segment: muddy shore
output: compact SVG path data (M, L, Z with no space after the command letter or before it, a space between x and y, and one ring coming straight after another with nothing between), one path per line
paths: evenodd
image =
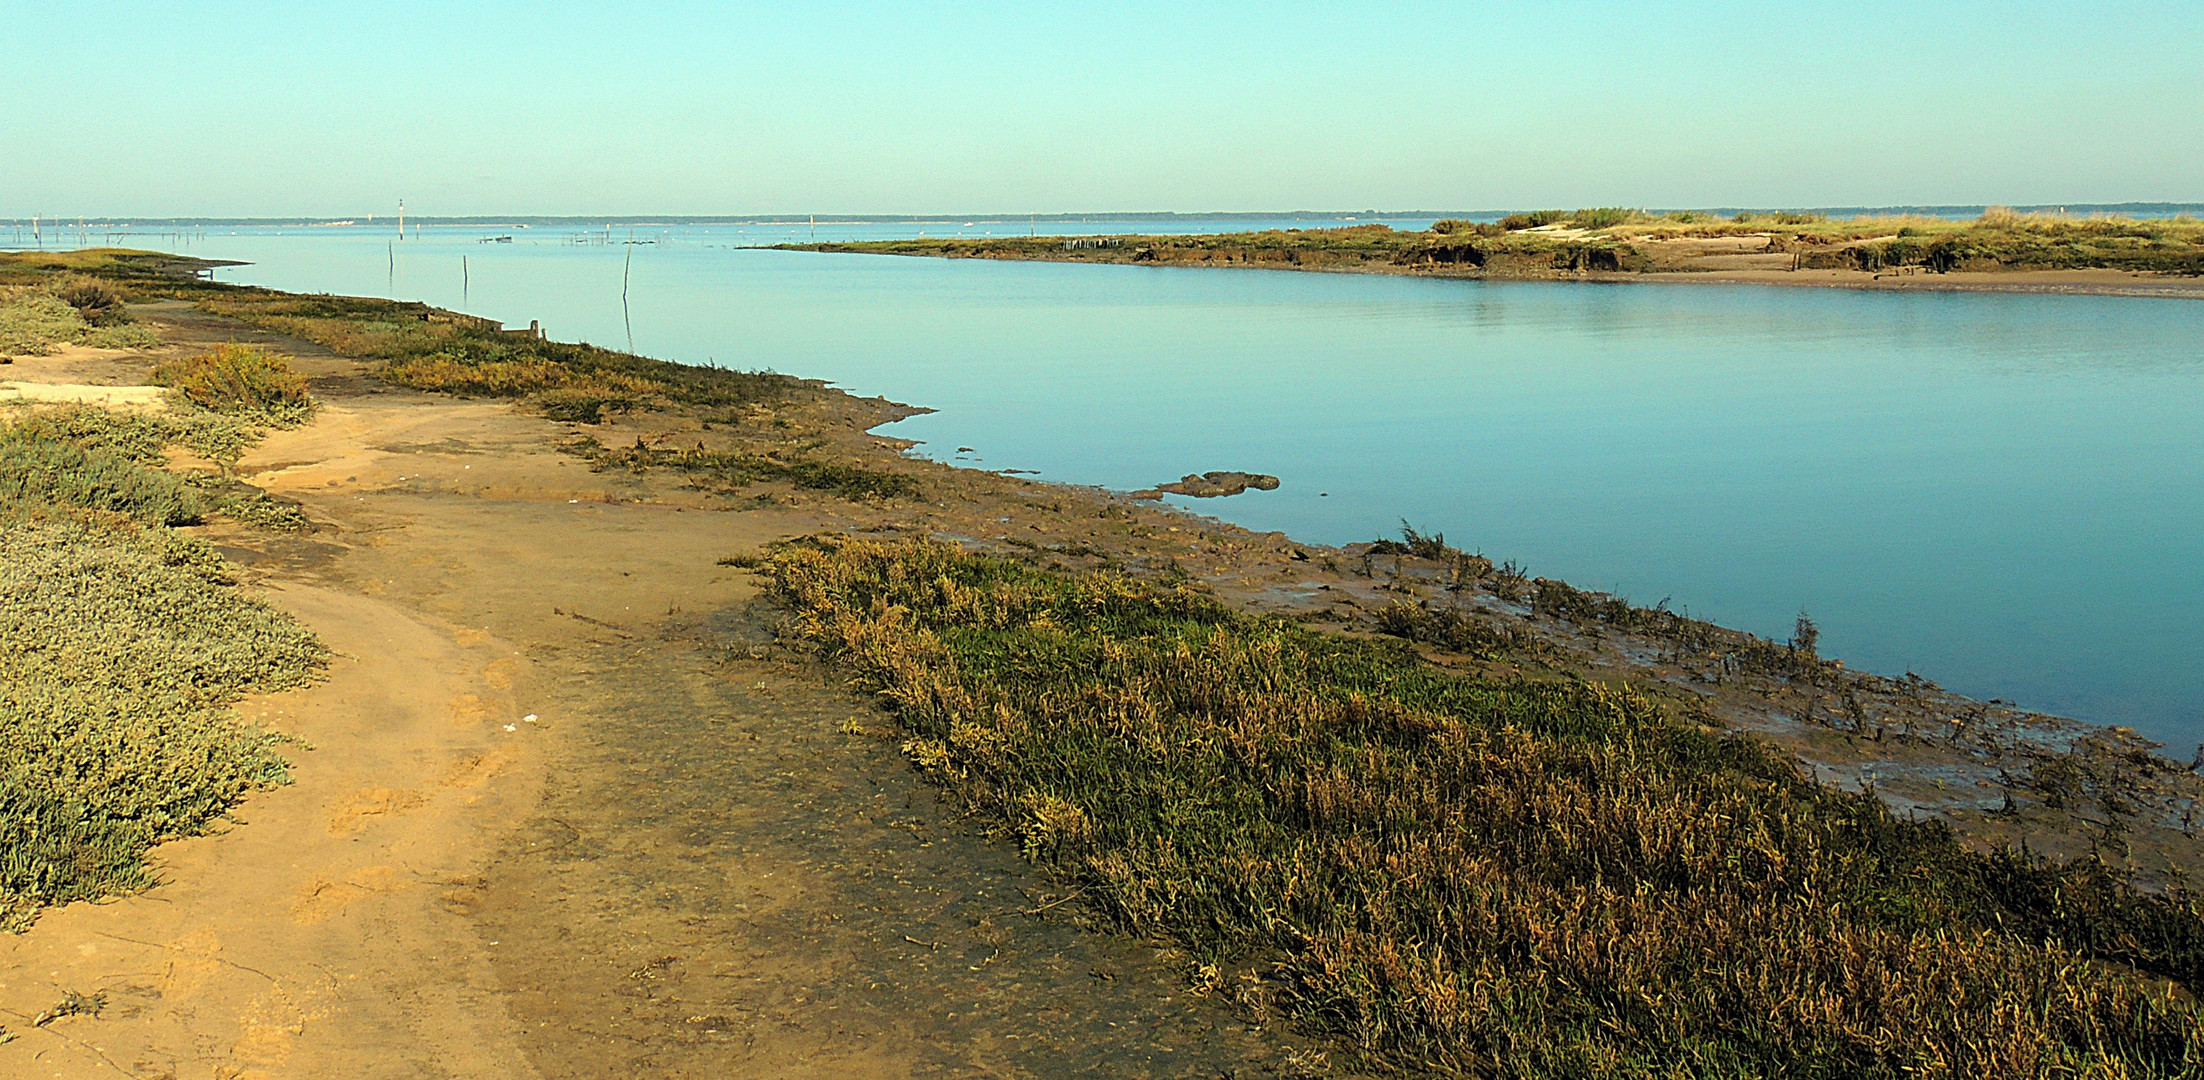
M1504 648L1419 647L1444 667L1627 682L1705 725L1760 733L1838 787L1871 788L1903 813L1944 818L1969 840L2067 856L2094 852L2161 887L2204 856L2193 819L2204 781L2136 736L1950 695L1931 684L1819 667L1811 678L1740 667L1723 648L1620 627L1502 575L1469 579L1442 552L1383 543L1326 548L1226 525L1127 496L918 461L870 430L911 410L825 389L721 423L678 408L609 415L601 424L559 423L504 403L396 390L328 350L171 302L136 308L166 344L144 353L66 349L0 371L25 383L134 385L159 356L224 340L257 342L294 356L325 407L312 425L271 436L238 465L240 479L301 506L316 528L299 535L219 523L195 530L341 656L323 685L246 704L294 737L295 784L248 800L234 829L161 847L162 887L135 897L50 911L28 934L0 940L0 1009L21 1038L0 1048L0 1071L62 1076L1250 1076L1293 1071L1323 1051L1200 990L1171 949L1110 933L1048 876L963 820L904 762L890 718L833 672L780 643L755 577L722 561L816 532L935 538L1042 564L1190 578L1238 607L1355 634L1381 633L1396 606L1478 621ZM592 455L588 448L805 448L816 457L910 478L917 495L854 500L778 482L720 486L641 456ZM66 990L108 994L103 1013L32 1027L28 1019Z

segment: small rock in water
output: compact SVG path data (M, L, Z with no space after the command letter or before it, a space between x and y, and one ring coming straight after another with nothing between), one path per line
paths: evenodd
M1198 498L1209 498L1235 495L1250 489L1269 491L1279 488L1279 480L1276 476L1233 471L1214 471L1201 474L1188 474L1179 481L1157 485L1158 491Z

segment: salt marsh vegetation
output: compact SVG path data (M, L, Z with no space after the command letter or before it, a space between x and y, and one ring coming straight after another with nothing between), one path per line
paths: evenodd
M1831 792L1765 744L1703 728L1633 691L1583 681L1469 676L1434 669L1401 643L1325 635L1233 612L1194 588L1100 572L1075 576L936 544L821 538L786 546L754 562L795 615L794 632L863 677L903 718L910 757L1126 929L1178 943L1195 958L1194 979L1258 1014L1282 1014L1338 1036L1376 1062L1411 1071L1518 1076L2189 1076L2204 1066L2204 1024L2180 987L2204 973L2204 920L2192 898L2134 892L2099 866L1968 850L1940 824L1899 821L1873 795Z

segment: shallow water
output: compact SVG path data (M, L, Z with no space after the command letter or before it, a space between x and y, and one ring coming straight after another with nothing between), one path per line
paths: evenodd
M413 297L620 348L682 361L786 371L940 410L893 427L933 457L1036 470L1045 478L1133 489L1209 468L1277 473L1280 490L1183 504L1252 527L1334 544L1396 531L1400 519L1541 573L1780 638L1803 608L1822 626L1824 652L1889 675L1913 670L1958 691L2141 730L2186 754L2204 732L2204 342L2204 303L2031 295L1903 294L1742 286L1489 283L1273 272L951 261L740 250L761 237L730 226L625 236L572 230L437 229L400 245L366 229L248 230L156 246L255 262L220 276L290 289ZM821 236L909 234L922 227L820 226Z

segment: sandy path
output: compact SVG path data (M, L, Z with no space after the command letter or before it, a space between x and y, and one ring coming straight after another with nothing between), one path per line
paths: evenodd
M167 883L143 896L52 911L28 935L0 939L0 1011L20 1040L0 1048L0 1075L174 1077L1218 1076L1274 1059L1288 1043L1189 993L1177 959L1079 925L1077 910L1011 850L972 834L902 760L882 718L825 674L772 651L753 580L716 559L863 515L861 509L712 512L678 490L591 472L555 447L567 431L499 404L383 392L356 379L347 362L289 341L328 405L311 427L270 437L239 469L251 482L300 501L322 528L301 538L220 526L205 531L245 575L340 653L326 684L243 706L299 737L294 785L249 799L234 830L165 846L155 854ZM28 1020L70 990L109 994L105 1012L33 1028ZM235 332L192 312L164 334Z
M20 1043L0 1049L33 1076L528 1076L482 942L442 899L451 882L469 875L488 841L478 819L510 817L535 794L528 752L498 722L511 712L510 650L479 634L471 644L393 604L333 589L291 585L275 598L340 653L324 686L244 703L314 748L294 753L296 783L248 802L235 830L167 845L157 855L166 884L146 895L53 911L28 935L0 938L0 1000ZM111 1000L101 1019L69 1018L36 1029L24 1022L68 991L105 991Z

